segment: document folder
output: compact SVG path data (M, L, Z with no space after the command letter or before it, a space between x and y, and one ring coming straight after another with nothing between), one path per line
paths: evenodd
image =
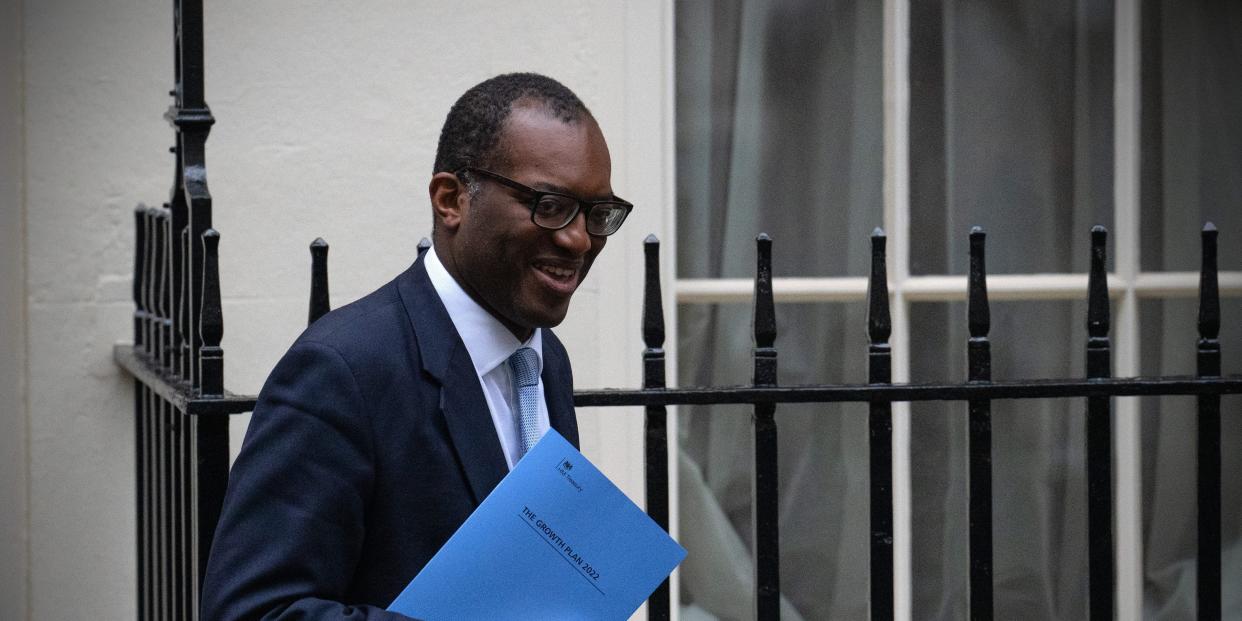
M686 552L593 465L555 431L551 430L530 450L392 603L389 610L427 621L460 620L581 619L617 621L627 619L685 557Z

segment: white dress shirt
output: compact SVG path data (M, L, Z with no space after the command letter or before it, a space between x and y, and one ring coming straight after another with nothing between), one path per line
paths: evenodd
M500 322L471 298L443 266L433 247L426 251L424 263L431 282L445 307L453 324L464 343L483 391L499 441L510 470L515 465L520 447L520 435L517 430L516 392L513 387L512 371L506 360L521 347L530 347L536 352L538 361L538 422L540 438L550 427L542 379L542 342L540 329L535 329L529 340L523 344Z

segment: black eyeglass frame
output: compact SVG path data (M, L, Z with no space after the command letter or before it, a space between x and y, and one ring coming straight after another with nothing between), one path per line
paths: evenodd
M560 230L572 223L579 213L585 214L587 232L591 235L599 237L606 237L615 233L621 227L633 208L633 204L614 195L611 199L595 200L586 200L566 193L536 189L494 172L477 167L467 166L457 170L453 174L460 177L462 173L477 173L509 187L532 196L528 206L533 224L547 230ZM550 226L536 220L536 209L543 196L558 196L572 201L577 205L570 215L558 226ZM621 220L612 231L603 234L592 232L590 228L590 212L599 205L621 206L625 211Z

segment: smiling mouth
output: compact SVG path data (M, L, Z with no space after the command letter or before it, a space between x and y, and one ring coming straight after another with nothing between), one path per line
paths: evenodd
M535 270L546 279L545 281L555 289L564 292L567 290L570 292L576 287L579 270L574 267L570 267L542 262L538 262L533 265Z
M577 268L572 267L568 267L541 262L537 262L534 266L537 270L541 271L557 279L567 279L577 274Z

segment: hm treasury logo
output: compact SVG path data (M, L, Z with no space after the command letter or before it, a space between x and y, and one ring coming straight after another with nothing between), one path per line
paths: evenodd
M575 480L571 473L574 467L573 463L567 458L560 461L556 467L556 471L579 492L583 491L582 485Z

